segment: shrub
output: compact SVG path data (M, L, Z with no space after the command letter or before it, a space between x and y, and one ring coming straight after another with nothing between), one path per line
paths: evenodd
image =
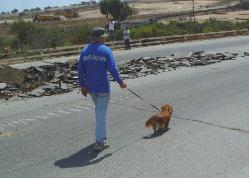
M11 43L11 39L10 38L6 36L0 35L0 53L3 53L4 52L4 48L9 47Z
M85 24L83 24L77 27L74 27L72 31L67 33L66 34L67 41L68 41L72 44L80 44L87 43L89 40L89 38L91 30L89 26Z
M152 37L165 36L179 35L188 34L201 33L216 32L221 31L236 30L245 28L249 28L249 22L245 22L239 23L241 22L234 23L236 22L223 21L219 21L215 19L211 18L203 23L193 22L192 21L184 22L171 21L167 24L160 23L156 23L142 26L134 27L130 30L131 32L131 38L135 39L142 38Z
M30 22L27 23L21 20L17 22L16 22L11 26L10 31L16 35L16 36L12 43L12 47L17 48L28 48L32 49L56 47L57 46L62 46L63 44L63 35L57 30L53 28L46 28L40 25L34 24Z
M21 20L11 24L10 31L13 35L12 35L11 39L5 36L0 36L0 50L2 50L6 47L11 45L12 48L23 49L31 49L48 48L66 45L74 45L88 43L89 38L91 29L88 25L84 24L76 27L73 27L71 32L67 32L63 33L54 28L46 27L40 25L27 22ZM178 35L200 33L204 33L221 31L234 30L240 29L249 28L249 22L239 22L219 21L215 19L211 18L203 23L193 22L192 21L184 22L171 21L167 24L160 23L156 23L139 26L131 28L130 31L131 39L135 39L153 37ZM119 29L115 31L115 40L123 40L123 29Z

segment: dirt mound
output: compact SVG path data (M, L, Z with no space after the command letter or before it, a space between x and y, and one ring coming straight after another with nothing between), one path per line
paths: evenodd
M0 65L0 83L6 83L12 85L17 85L21 86L24 83L27 76L27 75L24 71L10 67L11 66Z
M21 97L31 97L48 96L56 94L64 93L69 92L73 90L73 88L78 87L77 78L77 74L76 70L77 60L75 59L65 63L57 63L40 66L33 66L23 70L16 69L8 66L0 66L0 99L8 99L14 96Z

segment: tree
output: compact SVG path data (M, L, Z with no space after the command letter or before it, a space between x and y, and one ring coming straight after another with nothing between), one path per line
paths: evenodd
M44 7L44 11L48 10L49 9L53 7L48 6L46 7Z
M132 15L136 12L135 8L131 8L128 3L129 2L117 0L100 0L99 5L101 13L107 17L112 16L113 20L124 20L128 18L128 17Z
M41 8L37 7L35 8L33 8L29 11L41 11Z
M18 11L18 9L14 9L10 12L13 13L17 13Z
M19 17L21 17L25 15L25 12L20 12L19 15Z

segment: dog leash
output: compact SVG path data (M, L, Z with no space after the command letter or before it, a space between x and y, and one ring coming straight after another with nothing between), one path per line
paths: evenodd
M127 88L128 90L129 91L134 95L140 99L141 100L150 105L159 111L161 110L154 105L150 103L149 103L144 99L133 91L131 89Z

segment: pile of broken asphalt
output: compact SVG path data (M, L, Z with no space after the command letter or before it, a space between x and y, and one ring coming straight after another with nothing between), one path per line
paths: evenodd
M2 65L0 68L0 99L7 100L12 97L25 98L47 96L71 92L76 88L79 88L77 73L77 59L62 63L52 63L37 67L32 67L22 70ZM223 53L207 54L202 51L192 53L188 56L184 57L143 57L136 59L129 60L126 62L118 66L120 73L121 79L131 79L149 75L155 75L162 72L174 70L183 67L189 67L207 65L228 60L235 60L238 56L243 57L249 56L249 52L233 53L227 52ZM110 75L110 80L113 80Z

